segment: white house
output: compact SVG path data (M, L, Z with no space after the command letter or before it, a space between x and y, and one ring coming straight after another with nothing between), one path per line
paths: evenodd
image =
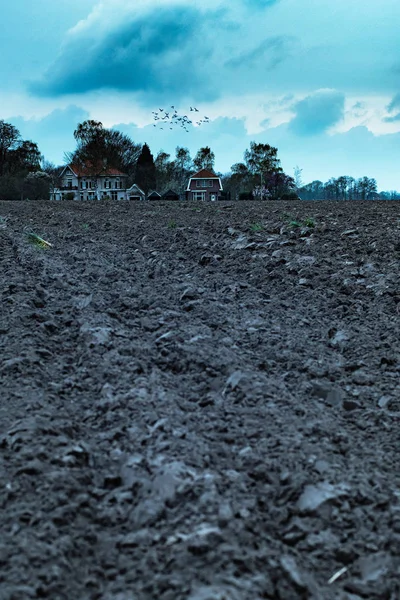
M128 200L126 184L127 180L127 175L118 170L108 166L104 163L97 168L91 165L82 166L73 164L66 166L60 174L61 184L59 188L55 188L51 194L51 199L58 200L68 199L81 200L100 200L108 197L114 200Z

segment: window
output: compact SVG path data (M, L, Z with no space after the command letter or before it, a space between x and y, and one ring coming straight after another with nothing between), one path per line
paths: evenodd
M209 187L213 187L213 182L214 184L213 180L208 180L208 185Z
M117 193L116 191L112 191L111 194L112 200L114 201L118 199L117 197Z
M192 197L193 200L196 201L203 201L205 200L206 192L202 191L203 192L193 192Z
M105 189L109 189L111 186L110 182L107 178L105 181Z

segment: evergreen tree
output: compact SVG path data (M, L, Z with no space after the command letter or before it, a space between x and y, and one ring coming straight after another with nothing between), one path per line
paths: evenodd
M154 190L156 187L156 168L153 156L148 145L145 143L142 148L142 150L137 162L136 171L136 184L147 194L150 190Z

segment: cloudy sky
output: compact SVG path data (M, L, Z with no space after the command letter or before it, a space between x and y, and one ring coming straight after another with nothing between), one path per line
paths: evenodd
M264 0L74 0L55 2L51 0L6 0L2 9L2 34L0 38L0 118L17 125L24 138L36 141L47 159L62 165L64 152L74 149L73 131L76 124L90 117L128 133L135 142L147 142L154 155L161 149L173 153L177 145L187 146L193 155L200 146L209 145L216 154L216 171L227 172L232 164L240 161L251 140L277 145L284 170L292 176L295 165L303 169L303 182L343 175L376 177L380 190L400 189L400 1L396 0ZM184 115L194 106L211 119L209 125L191 126L188 130L153 127L152 111L173 105Z

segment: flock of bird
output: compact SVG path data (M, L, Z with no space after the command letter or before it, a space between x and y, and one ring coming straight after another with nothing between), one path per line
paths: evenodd
M180 115L174 105L168 111L160 107L157 111L152 111L154 123L153 122L153 127L157 127L162 130L167 129L167 126L171 130L179 126L189 133L188 127L194 123L198 126L205 124L210 123L209 117L203 115L203 118L195 120L195 115L191 118L187 115ZM191 109L187 112L199 113L199 109L195 107L189 107Z

